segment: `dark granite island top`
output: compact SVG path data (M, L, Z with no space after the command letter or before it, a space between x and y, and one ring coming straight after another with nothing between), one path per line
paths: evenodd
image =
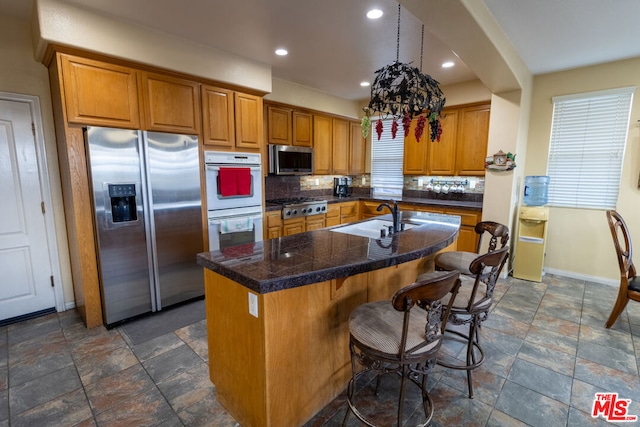
M415 225L413 228L379 239L370 238L336 232L330 229L353 225L353 223L268 240L254 244L237 246L223 251L206 252L198 255L197 260L199 265L234 281L259 294L263 294L344 277L397 265L433 254L452 244L457 237L461 218L457 216L419 212L402 212L402 222ZM391 220L391 214L376 218Z

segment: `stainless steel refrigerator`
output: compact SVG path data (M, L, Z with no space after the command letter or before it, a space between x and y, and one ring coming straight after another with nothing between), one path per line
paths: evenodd
M192 136L98 127L88 127L85 138L95 214L95 228L104 323L108 326L145 313L160 310L174 304L202 296L204 292L203 269L196 264L196 254L203 251L203 226L201 209L200 172L197 136Z

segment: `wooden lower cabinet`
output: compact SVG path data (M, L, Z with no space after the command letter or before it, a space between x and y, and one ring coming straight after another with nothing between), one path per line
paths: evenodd
M481 211L477 211L451 208L447 207L420 206L403 203L399 203L400 210L439 213L443 214L456 215L461 217L461 225L457 241L457 251L476 252L479 239L479 237L475 232L475 226L481 219L482 215Z
M264 219L264 238L269 239L281 237L318 229L375 217L390 213L388 209L383 209L380 213L376 210L381 202L365 201L353 201L349 202L333 203L328 205L326 214L282 220L280 211L266 212ZM480 210L469 210L446 207L439 207L415 205L406 203L399 203L400 211L414 211L456 215L461 217L461 225L457 242L457 250L461 251L476 252L479 240L479 236L475 232L475 225L481 220L482 214Z
M282 227L281 210L276 211L266 212L263 220L264 224L263 228L264 230L264 234L263 238L266 240L281 237L282 235Z
M314 215L305 217L305 231L310 231L319 229L324 228L326 223L326 219L324 214L320 214L318 215Z
M283 236L286 236L304 232L305 230L305 217L298 217L300 218L287 219L283 221Z
M334 226L340 224L340 205L335 203L327 205L326 222L326 227Z
M377 211L377 207L379 206L381 202L373 202L365 201L361 202L360 211L360 219L364 219L376 217L385 214L390 212L387 210L380 212Z
M399 289L413 282L419 274L433 269L433 255L417 260L374 271L264 294L255 294L246 287L205 268L205 291L210 379L215 385L218 400L242 426L260 426L273 427L302 425L344 391L351 376L348 321L350 312L359 305L369 301L388 300ZM258 317L251 316L247 308L248 294L255 295L258 307Z
M351 222L359 220L359 202L355 201L353 202L348 202L340 203L340 223L342 224Z

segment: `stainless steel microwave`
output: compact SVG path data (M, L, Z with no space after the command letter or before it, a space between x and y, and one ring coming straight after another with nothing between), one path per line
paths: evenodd
M269 173L277 175L311 175L313 172L313 148L305 147L269 144Z

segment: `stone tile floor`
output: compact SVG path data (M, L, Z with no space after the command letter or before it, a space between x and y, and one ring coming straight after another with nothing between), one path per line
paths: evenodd
M486 353L486 361L474 374L475 399L468 399L465 373L438 367L429 379L430 393L435 403L433 426L603 426L612 424L589 416L596 392L614 392L632 401L628 413L640 416L640 304L632 302L610 331L603 327L618 290L609 286L547 275L541 284L509 278L499 282L491 314L481 329L481 342ZM98 328L87 330L73 310L0 327L0 426L234 426L238 425L216 400L215 388L208 379L205 320L135 346L122 330ZM384 378L379 396L371 397L365 409L380 412L383 425L391 425L388 402L395 400L397 384L394 378ZM305 427L342 425L346 409L342 394L308 422ZM408 426L423 418L417 393L411 392L407 398L405 413ZM464 347L451 339L441 350L443 357L459 357ZM354 416L349 415L346 425L359 426ZM373 381L364 385L363 393L371 392ZM640 421L618 425L640 425ZM418 389L409 385L407 391Z

